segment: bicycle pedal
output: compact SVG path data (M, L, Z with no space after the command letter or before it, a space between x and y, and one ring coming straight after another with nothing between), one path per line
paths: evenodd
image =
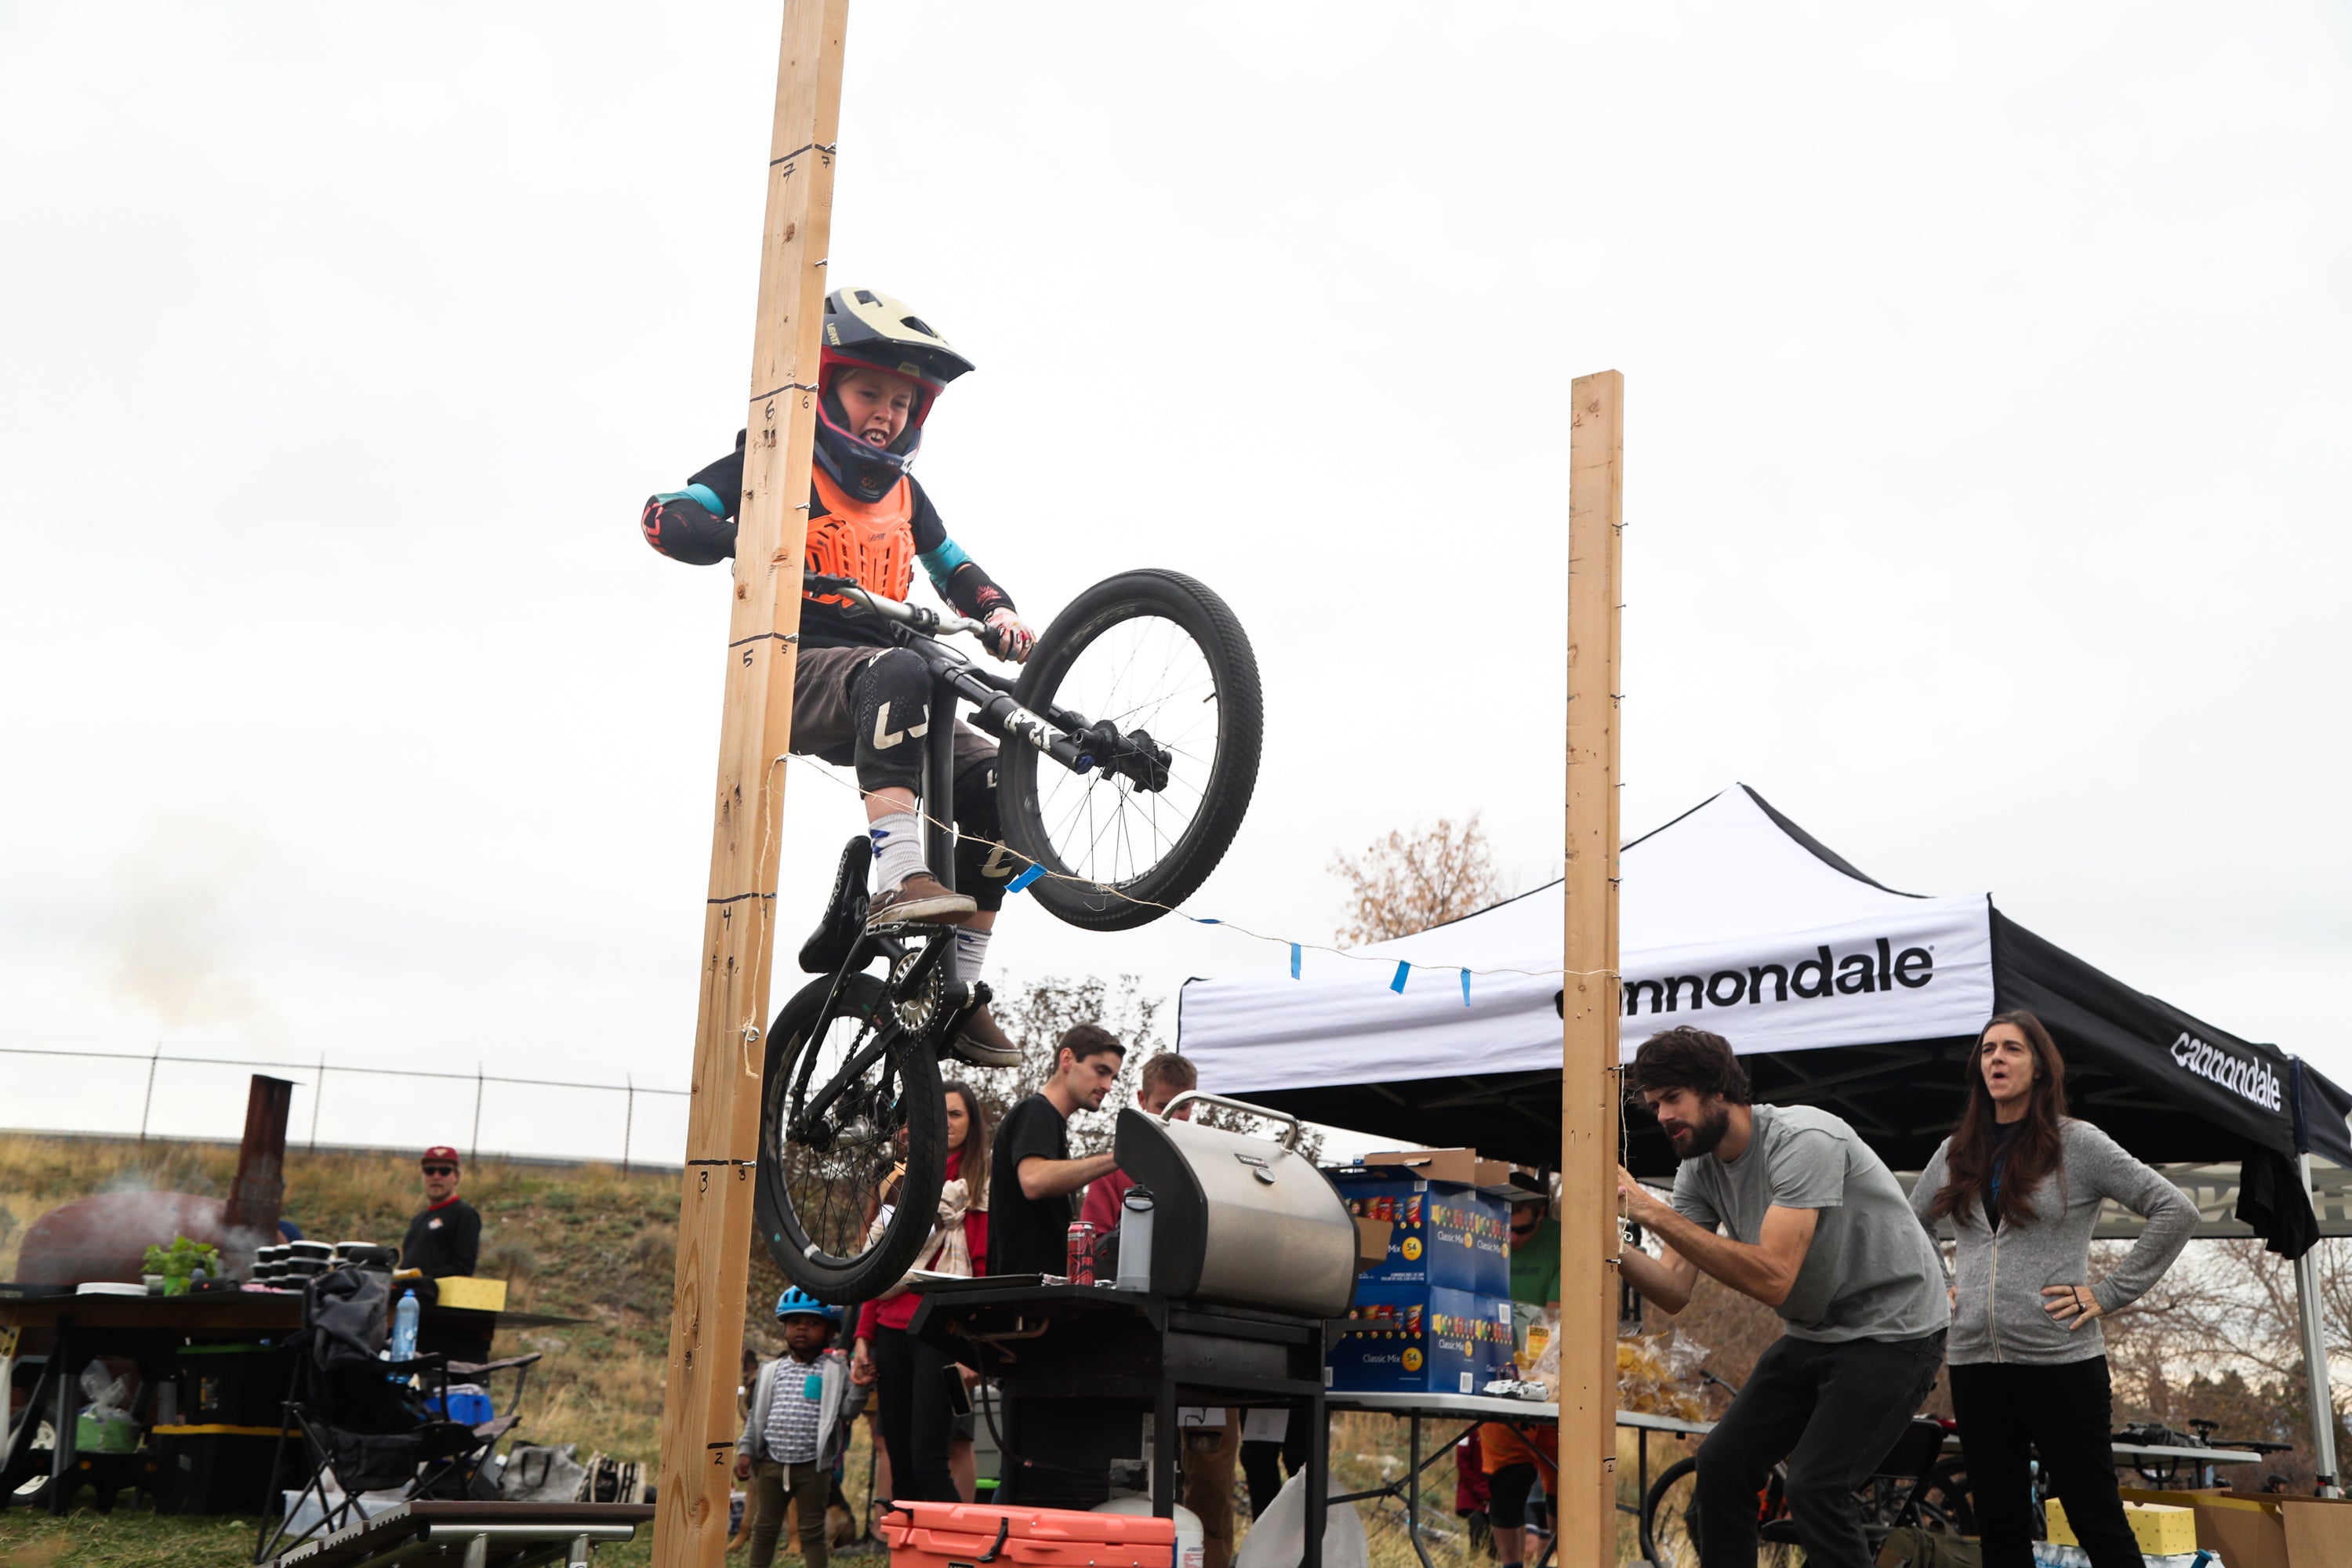
M823 918L800 949L796 959L804 973L820 974L832 973L846 962L864 930L868 906L868 878L872 862L872 841L862 836L847 842L837 860L836 874Z

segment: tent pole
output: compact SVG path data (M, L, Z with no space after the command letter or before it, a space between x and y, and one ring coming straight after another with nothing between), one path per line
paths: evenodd
M2321 1296L2316 1267L2316 1244L2294 1261L2295 1290L2319 1495L2328 1497L2343 1496L2337 1479L2329 1358L2320 1315ZM2298 1155L2298 1169L2303 1190L2317 1210L2308 1152Z
M737 552L734 563L709 879L699 957L701 970L667 1363L652 1561L659 1568L718 1568L724 1559L735 1420L730 1394L738 1375L753 1234L752 1208L779 866L813 445L847 0L785 0L766 195Z
M1599 1568L1617 1563L1616 1456L1618 1276L1612 1264L1619 1249L1615 1179L1620 1159L1618 911L1622 491L1622 376L1610 370L1575 379L1571 395L1564 945L1559 1450L1558 1561L1566 1568Z

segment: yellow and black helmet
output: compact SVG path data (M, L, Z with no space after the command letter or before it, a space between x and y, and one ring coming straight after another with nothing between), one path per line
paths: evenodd
M916 380L934 397L947 384L976 367L903 301L869 289L845 289L826 297L823 331L823 363L828 367L845 362L878 368Z

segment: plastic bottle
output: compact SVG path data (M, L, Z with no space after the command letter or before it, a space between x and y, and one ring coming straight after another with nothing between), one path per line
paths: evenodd
M420 1307L414 1289L405 1290L394 1311L388 1359L396 1363L411 1361L415 1357Z
M1149 1191L1139 1186L1130 1188L1124 1197L1119 1231L1118 1257L1116 1289L1149 1293L1150 1288L1154 1222L1154 1202Z

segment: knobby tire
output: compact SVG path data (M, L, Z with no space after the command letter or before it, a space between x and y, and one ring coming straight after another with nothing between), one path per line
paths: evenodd
M943 1082L934 1051L889 1020L883 981L862 973L845 979L836 1005L825 1008L835 978L824 976L794 994L779 1012L765 1040L759 1160L754 1195L758 1231L781 1270L793 1284L828 1303L853 1305L882 1294L911 1268L930 1231L945 1174L946 1140ZM826 1248L815 1257L808 1249L812 1223L824 1234L820 1243L844 1241L842 1204L875 1189L880 1174L864 1167L882 1159L890 1143L853 1149L841 1157L847 1167L828 1182L818 1182L811 1173L818 1157L787 1142L785 1122L796 1089L813 1096L824 1081L824 1068L803 1087L809 1052L823 1049L828 1028L843 1029L877 1016L887 1038L880 1061L859 1078L862 1085L892 1080L908 1140L898 1153L906 1168L890 1221L874 1243L852 1254Z

